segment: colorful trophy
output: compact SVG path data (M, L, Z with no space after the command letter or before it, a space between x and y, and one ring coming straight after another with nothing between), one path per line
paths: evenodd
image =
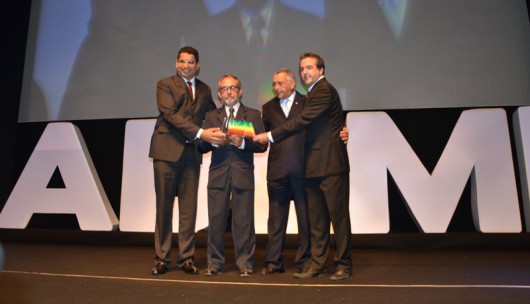
M254 137L255 135L255 131L252 122L250 122L239 120L229 120L228 123L227 133L230 134L237 134L246 137Z

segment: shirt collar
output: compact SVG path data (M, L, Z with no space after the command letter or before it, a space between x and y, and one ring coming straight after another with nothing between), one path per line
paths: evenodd
M191 82L193 87L195 86L195 81L196 77L195 76L190 80L187 79L179 75L184 81L185 83L190 82Z
M235 117L241 104L239 101L233 106L234 111L234 115ZM229 116L229 111L230 107L225 105L224 107L225 109L225 113L226 111L227 116Z
M294 90L293 92L290 96L285 99L281 100L282 103L286 103L291 102L294 100L294 97L296 93Z
M307 91L310 92L315 84L319 81L324 78L324 75L323 75L319 77L315 83L314 83L309 87Z

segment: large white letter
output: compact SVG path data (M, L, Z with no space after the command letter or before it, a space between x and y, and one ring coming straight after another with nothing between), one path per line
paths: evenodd
M151 137L156 119L147 119L145 120L131 120L127 122L125 135L123 165L122 186L120 214L120 231L149 232L154 231L156 209L155 204L154 177L152 160L148 156ZM256 186L255 225L256 233L267 233L268 203L268 198L266 186L266 175L267 153L255 154L255 176ZM201 167L198 196L198 206L196 226L196 231L203 229L208 226L207 203L207 184L211 153L203 155L203 163ZM294 212L291 212L288 233L296 233L296 218ZM173 229L178 232L178 208L174 207ZM177 197L175 203L179 202Z
M530 191L529 186L530 160L528 157L530 157L530 107L521 107L513 114L514 135L517 151L521 188L526 227L526 231L530 231Z
M0 216L0 227L22 229L26 227L33 213L60 214L76 214L81 230L108 231L117 228L118 222L102 186L82 136L77 127L70 123L51 123L47 126L23 171ZM46 189L47 185L56 168L60 170L65 185L65 189Z
M143 120L129 120L126 125L124 145L122 184L120 215L120 231L143 232L154 232L156 207L155 200L153 162L149 155L150 142L156 119L147 119ZM208 173L209 158L205 156L201 169L199 186L196 231L200 230L208 226L206 190L206 185ZM178 221L179 217L177 205L178 201L178 197L176 197L173 212L173 228L175 233L178 232ZM206 159L208 164L204 164Z
M352 226L352 233L383 233L389 231L388 199L386 174L388 168L409 208L411 214L422 231L432 233L442 233L446 231L467 181L471 175L472 194L471 205L476 229L482 232L520 232L521 225L509 135L505 110L500 109L478 109L463 112L432 174L428 173L391 119L384 112L360 113L349 113L347 123L350 134L348 148L351 170L351 194L350 198Z
M153 180L153 166L152 161L148 156L149 152L150 140L156 120L154 119L147 119L143 120L129 120L126 124L124 143L122 183L120 213L120 231L143 232L154 232L155 222L155 196ZM179 226L174 223L174 226L177 230Z

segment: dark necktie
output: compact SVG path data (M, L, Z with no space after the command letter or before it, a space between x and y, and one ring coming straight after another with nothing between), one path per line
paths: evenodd
M187 84L190 95L192 100L194 100L194 96L193 91L192 84L189 80L187 83Z
M234 113L234 108L232 107L229 108L229 114L230 112L229 116L229 120L235 120Z

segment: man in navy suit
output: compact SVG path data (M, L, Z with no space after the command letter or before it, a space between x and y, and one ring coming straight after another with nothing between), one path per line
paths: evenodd
M194 237L197 207L197 202L200 166L202 159L193 142L199 138L212 143L221 143L226 138L219 128L201 129L201 124L206 112L215 108L209 86L195 77L200 69L199 56L197 49L188 46L180 49L178 53L176 65L177 75L172 76L159 80L157 84L157 104L159 112L151 140L149 156L153 158L155 192L156 198L155 241L156 256L155 261L155 266L152 270L153 275L163 274L168 270L169 258L172 245L172 224L174 200L178 195L179 221L178 241L180 253L177 259L177 266L187 273L196 274L200 271L193 264L194 257L195 241Z
M207 258L208 268L205 272L207 276L217 275L224 271L225 262L224 243L227 221L230 209L232 210L232 232L236 263L242 277L247 277L253 275L253 258L256 244L254 222L254 195L255 191L254 170L254 153L261 153L267 150L268 143L261 144L254 142L251 137L247 138L237 134L231 134L228 129L226 140L223 144L213 144L201 140L199 148L201 152L212 151L207 188L208 198L208 227ZM252 123L257 134L265 131L259 110L248 108L240 102L243 92L241 81L235 76L228 73L220 77L218 88L218 96L223 106L217 109L207 112L203 124L203 129L224 127L228 120L240 120Z
M281 273L285 271L282 255L284 246L291 198L293 200L296 212L298 228L298 249L295 258L295 264L298 269L303 270L310 256L310 239L309 220L305 190L305 180L303 175L305 130L299 130L283 140L271 145L269 152L267 168L267 185L269 200L269 212L267 228L269 238L266 250L265 265L262 271L264 275L276 273ZM295 73L287 69L280 69L274 73L272 87L277 96L263 105L262 111L265 130L269 131L281 125L301 111L305 102L305 97L295 90L296 82Z
M300 76L308 89L308 93L305 105L300 113L272 131L255 136L254 140L258 142L279 142L294 133L305 129L306 135L304 152L305 164L304 174L308 182L307 192L311 233L311 260L308 268L300 273L295 273L296 278L310 278L325 275L330 247L330 224L333 224L336 243L335 261L336 271L329 279L334 280L341 280L349 278L352 272L351 249L351 226L349 214L349 162L346 147L341 141L339 135L341 130L345 124L345 120L339 95L335 88L324 77L325 66L324 61L319 55L312 53L307 53L300 56L299 68Z

